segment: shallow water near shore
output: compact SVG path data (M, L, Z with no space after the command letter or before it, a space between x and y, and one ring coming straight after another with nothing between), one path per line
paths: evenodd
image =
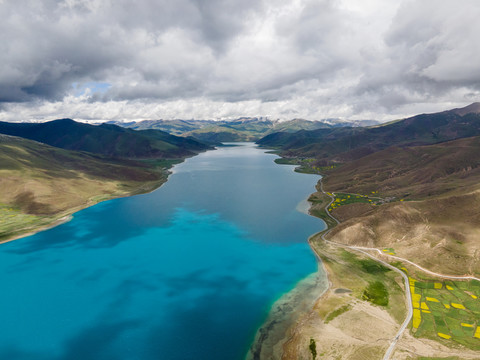
M273 303L297 284L300 280L317 271L317 262L307 242L308 236L323 229L323 222L297 210L305 208L303 202L314 189L319 176L295 173L292 166L277 165L272 161L277 157L249 143L203 153L176 166L167 183L153 193L105 202L76 213L72 221L29 237L0 245L0 282L2 289L0 300L0 359L108 359L161 359L166 360L189 359L244 359L258 329L266 318Z
M287 342L299 320L310 312L318 299L328 288L328 280L325 275L325 271L321 265L317 273L313 273L298 283L294 289L284 295L274 303L266 320L259 329L249 352L245 360L281 359L283 351L283 345Z

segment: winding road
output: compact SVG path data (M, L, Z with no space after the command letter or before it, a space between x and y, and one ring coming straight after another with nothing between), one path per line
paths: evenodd
M382 260L381 260L370 254L365 251L370 250L376 250L382 254L379 249L373 248L364 248L346 245L330 241L325 239L325 236L333 229L331 228L321 235L322 240L332 245L339 246L350 249L355 251L360 252L385 266L400 274L403 278L405 282L405 286L407 297L407 301L408 309L406 318L403 323L396 335L391 341L389 347L384 355L383 360L388 360L392 354L397 343L400 338L407 327L413 315L413 308L411 300L411 296L409 282L408 278L404 272ZM331 198L330 203L324 208L329 217L333 219L338 225L341 222L329 213L328 208L335 200L335 197L330 195L325 192L323 188L323 183L320 179L320 186L321 192Z
M407 263L430 275L441 278L460 280L473 280L480 281L480 278L466 275L462 276L447 275L433 272L409 260L393 255L386 254L377 248L362 247L345 245L340 243L330 241L324 238L333 228L330 228L321 235L321 239L326 243L341 247L347 248L361 253L382 264L383 265L400 274L404 279L407 298L408 309L406 318L394 338L390 341L390 345L384 355L383 360L389 360L398 341L407 327L413 316L413 310L409 280L406 274L401 270L374 256L366 251L372 251L392 259ZM341 222L329 213L328 209L335 200L335 196L330 195L324 191L322 179L320 179L320 191L332 200L325 206L325 211L330 218L334 220L338 225Z

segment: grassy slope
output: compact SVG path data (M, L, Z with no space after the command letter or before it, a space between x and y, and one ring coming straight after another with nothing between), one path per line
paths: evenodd
M167 175L163 168L154 170L153 167L137 162L125 160L114 160L99 156L60 149L25 139L10 136L0 135L0 241L34 230L52 223L62 217L80 209L106 199L149 191L166 181Z
M309 342L313 339L316 344L316 349L320 359L344 359L369 360L382 358L390 339L394 337L397 328L404 318L406 310L401 278L398 274L359 254L326 244L317 235L312 240L312 245L321 258L324 265L328 272L330 287L324 295L319 299L309 315L301 320L289 340L284 347L283 359L309 359ZM376 283L381 283L386 287L388 296L388 305L377 305L373 302L366 300L364 295L367 289Z

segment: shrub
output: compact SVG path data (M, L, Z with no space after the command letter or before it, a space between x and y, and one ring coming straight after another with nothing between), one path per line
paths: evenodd
M317 355L315 339L311 338L309 348L312 355L313 360L315 360Z
M373 303L374 304L382 306L388 306L389 296L388 291L384 284L380 281L376 281L370 283L365 289L362 296L363 299Z

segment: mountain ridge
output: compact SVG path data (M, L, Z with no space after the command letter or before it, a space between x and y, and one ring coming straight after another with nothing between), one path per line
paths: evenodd
M37 141L53 146L69 150L84 151L105 155L110 157L131 158L137 159L142 158L179 158L193 155L201 151L210 150L211 146L193 139L175 136L159 130L143 130L137 131L112 124L91 125L82 123L67 118L41 123L14 123L0 122L0 133L8 135L17 136Z
M350 127L334 129L322 129L310 131L301 131L294 133L277 133L266 136L257 142L261 146L278 148L283 156L311 156L325 161L344 162L354 160L383 149L393 145L400 146L411 146L432 144L472 136L480 135L480 110L480 106L475 103L464 108L429 114L422 114L384 125L362 128L354 128ZM463 116L458 113L465 113Z
M239 117L241 118L230 120L148 120L124 123L118 121L108 122L121 126L138 130L141 129L157 129L168 132L175 135L187 137L192 137L202 141L217 143L221 142L242 141L256 141L267 134L280 131L293 132L304 129L312 130L322 128L353 126L367 126L379 124L375 120L355 121L334 119L310 120L297 118L289 120L273 120L261 117Z

